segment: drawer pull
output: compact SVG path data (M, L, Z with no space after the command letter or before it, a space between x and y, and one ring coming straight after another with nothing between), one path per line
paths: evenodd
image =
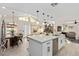
M47 47L48 52L50 52L50 47Z

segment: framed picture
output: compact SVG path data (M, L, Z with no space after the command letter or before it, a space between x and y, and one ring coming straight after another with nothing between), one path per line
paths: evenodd
M62 31L62 26L57 26L57 30L58 32Z

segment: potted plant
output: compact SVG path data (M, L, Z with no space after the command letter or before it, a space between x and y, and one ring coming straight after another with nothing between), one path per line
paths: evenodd
M14 30L12 28L11 33L11 35L14 36Z

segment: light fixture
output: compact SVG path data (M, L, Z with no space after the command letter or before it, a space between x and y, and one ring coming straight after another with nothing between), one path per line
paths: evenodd
M19 17L19 20L23 21L27 21L28 22L29 21L27 17Z
M49 17L49 15L46 16Z
M33 23L37 21L35 20L31 17L30 19L31 20L29 21Z
M24 18L20 17L19 16L19 20L22 20Z
M49 18L54 18L52 16Z
M38 13L39 11L40 10L35 11Z
M41 13L44 15L45 15L45 13Z
M39 22L36 22L36 24L39 24Z
M25 16L25 21L29 22L28 21L30 20L26 17Z
M3 6L2 8L5 9L7 8Z
M37 12L37 18L39 18L38 14L39 12L39 10L35 11Z
M26 21L24 16L22 19L24 21Z
M15 12L13 10L12 12L12 20L14 25L15 23L15 14L14 16Z

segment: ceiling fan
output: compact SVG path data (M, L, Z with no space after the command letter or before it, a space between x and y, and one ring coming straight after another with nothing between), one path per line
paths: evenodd
M74 24L78 24L79 22L79 21L76 20L72 22L68 22L66 23Z

